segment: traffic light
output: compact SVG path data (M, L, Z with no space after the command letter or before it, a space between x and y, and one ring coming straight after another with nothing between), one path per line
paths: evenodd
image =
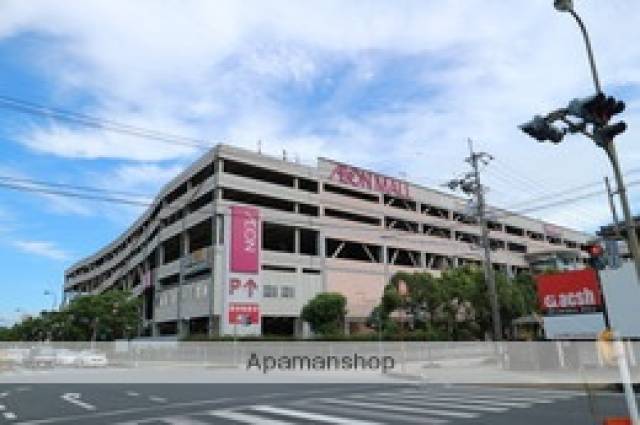
M626 106L624 102L618 100L611 96L607 96L602 93L579 99L573 99L569 104L568 111L573 115L597 126L603 126L607 124L613 115L623 112Z
M595 141L599 146L604 147L609 143L617 136L625 131L627 127L626 123L623 121L621 121L616 123L595 128L593 135Z
M542 117L537 114L533 119L519 126L520 129L528 135L534 138L540 142L543 142L548 140L556 144L560 143L565 134L565 132L554 126Z
M588 262L589 266L597 270L603 270L606 266L606 262L604 254L605 253L603 247L598 243L594 243L587 245L586 250L589 256Z

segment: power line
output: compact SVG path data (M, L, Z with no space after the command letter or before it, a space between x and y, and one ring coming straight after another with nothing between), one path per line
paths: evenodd
M44 187L35 187L31 184L4 182L0 181L0 187L11 190L45 194L57 196L69 197L104 202L134 206L147 207L153 206L156 203L122 197L128 192L119 192L85 186L65 185L38 181L38 184ZM569 204L584 199L602 194L605 191L596 191L587 194L571 198L559 200L545 204L515 211L506 211L502 214L498 214L495 218L504 218L521 215L528 212L532 212L547 209L556 206ZM381 229L373 229L355 225L350 226L344 225L331 225L335 228L348 229L363 231L378 231ZM88 191L95 190L97 194L72 192L68 190L64 190L64 187ZM461 223L454 223L450 226L444 226L452 230L464 226L469 226L469 224ZM168 205L163 208L176 211L182 210L184 206L172 205ZM292 223L307 224L314 218L310 217L307 219L303 219L295 221L290 220ZM191 214L204 214L209 215L210 213L196 210L191 212ZM640 180L630 181L628 185L632 186L640 184ZM414 236L409 232L402 232L407 234L404 237ZM37 181L29 179L22 179L26 181L31 182ZM398 229L387 229L391 231L401 231ZM281 218L275 217L276 220L282 221ZM50 185L52 188L45 187Z
M32 192L52 195L70 197L83 199L100 201L139 206L150 206L151 203L122 198L100 195L96 195L77 193L61 190L41 188L16 184L0 182L0 188L12 189L12 190Z
M524 204L530 204L539 200L544 200L544 198L561 196L566 194L588 189L593 187L602 185L602 181L594 181L592 182L566 188L560 191L546 192L545 195L538 198L534 198L522 201L519 201L506 207L506 209L512 209L520 206ZM634 168L629 170L622 175L627 176L640 172L640 168Z
M588 222L583 216L592 216L592 213L588 211L585 211L581 208L576 208L574 205L573 209L577 210L577 214L572 214L567 211L560 211L561 215L566 218L575 221L580 221L584 224ZM535 198L537 200L526 203L522 203L529 208L533 204L537 202L544 201L549 199L553 199L554 197L539 196ZM512 180L498 175L492 174L495 177L508 184L512 183ZM536 189L536 193L544 193ZM513 208L504 208L507 210L513 210Z
M501 166L491 170L492 172L500 174L500 176L495 176L501 178L505 175L504 180L507 184L511 184L515 181L521 181L522 186L535 193L539 193L541 198L546 195L545 191L540 188L541 183L545 181L536 182L516 171L509 171L511 167L504 164ZM580 212L578 219L586 223L584 216L591 217L592 221L597 218L593 212L584 208L577 206L573 206L574 209ZM533 201L525 202L520 204L529 206ZM563 216L568 217L569 212L561 212ZM571 219L576 219L575 215L571 215ZM510 207L507 209L513 209L517 207Z
M0 175L0 182L7 181L10 183L12 182L34 184L32 185L55 187L71 189L90 192L97 192L106 193L112 195L119 195L137 198L152 199L152 196L145 194L121 191L116 191L108 189L70 184L51 182L40 180L10 176Z
M173 134L131 125L66 110L49 107L35 103L6 96L0 94L0 107L27 114L38 115L69 122L85 126L153 140L165 143L210 150L213 146L213 144L200 139Z

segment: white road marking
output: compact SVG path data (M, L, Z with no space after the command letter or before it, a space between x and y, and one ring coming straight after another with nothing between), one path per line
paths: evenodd
M0 398L3 398L8 396L10 394L7 392L2 392L4 393L0 393Z
M138 392L132 391L127 391L126 393L127 395L132 397L136 397L140 395Z
M97 408L96 407L88 403L81 400L80 401L81 394L79 393L66 393L60 397L62 399L70 403L78 406L87 410L94 410Z
M422 417L398 413L400 412L386 413L377 411L373 413L376 419L388 421L386 423L395 423L399 422L406 423L431 424L444 424L450 422L447 420L420 416ZM329 409L333 412L341 413L345 415L352 415L359 416L368 415L368 411L360 409L357 409L331 404L332 405L324 407ZM311 410L320 409L318 401L321 405L322 401L314 400L303 400L295 404L298 406L311 409Z
M2 405L0 405L0 411L4 411L6 410L6 406Z
M510 394L519 393L523 395L554 396L562 396L566 397L585 396L584 392L572 390L551 390L531 388L521 387L484 387L478 386L466 385L461 387L450 387L460 390L465 390L480 391L483 393L490 391L496 393L506 393Z
M349 400L327 399L320 399L322 402L329 403L352 406L359 406L365 408L393 411L416 413L427 415L446 416L464 418L474 418L478 417L478 414L466 412L457 412L449 410L419 408L415 407L401 406L379 403L357 402Z
M8 420L13 420L17 419L17 416L12 412L6 412L2 414Z
M167 399L162 397L152 396L150 396L149 399L151 401L161 403L166 403L167 401Z
M238 412L226 410L215 410L208 412L210 415L239 422L251 424L272 425L289 425L294 424L291 422L283 421L265 418L254 415Z
M487 405L471 405L466 403L466 400L460 399L453 404L451 402L427 399L422 399L418 400L414 399L409 399L405 400L401 399L396 399L390 402L393 403L426 406L442 407L456 409L481 411L498 413L502 413L508 410L507 408ZM390 401L383 397L370 397L366 401L380 402L382 403Z
M171 425L205 425L208 424L202 421L190 418L183 416L177 416L173 417L167 417L160 419L164 422Z
M321 422L326 422L334 424L351 425L380 425L376 422L356 420L349 418L342 418L334 416L314 413L291 409L274 407L267 405L259 405L252 408L254 410L286 416L288 416Z
M411 394L426 397L432 397L430 396L439 397L443 396L450 397L457 397L460 399L465 399L469 398L473 399L488 400L494 400L512 402L539 403L552 403L558 400L556 399L525 397L521 396L495 395L473 394L452 392L431 392L405 392L405 394Z
M501 401L490 399L478 399L465 397L463 401L466 404L481 404L479 405L487 404L498 407L517 408L527 408L531 407L533 403L527 402L521 402ZM448 401L457 402L461 400L461 397L455 396L433 396L435 397L416 395L407 395L406 398L410 399L434 401Z

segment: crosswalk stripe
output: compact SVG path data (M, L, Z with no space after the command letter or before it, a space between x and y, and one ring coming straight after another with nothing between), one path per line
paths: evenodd
M492 406L512 408L526 408L531 407L533 403L527 402L522 402L502 401L490 399L479 399L464 397L463 400L465 404L488 404ZM461 397L455 396L426 396L415 394L417 395L406 395L406 398L413 399L419 399L438 401L449 401L456 402L461 400Z
M552 398L547 397L541 398L537 397L515 396L488 394L466 393L462 392L440 391L437 392L433 391L428 391L420 392L415 391L411 392L404 392L404 394L427 395L434 395L439 396L441 395L454 397L465 398L485 399L509 401L522 402L549 403L553 403L554 401L568 399L572 397L555 398L551 397Z
M162 421L168 424L173 425L206 425L207 423L202 421L187 417L183 416L177 416L175 417L170 417L162 418Z
M380 425L376 422L356 420L349 418L342 418L334 416L314 413L291 409L281 408L265 405L253 406L253 410L281 415L294 417L309 420L324 422L328 422L333 424L354 425Z
M255 415L228 410L214 410L207 413L210 415L215 416L221 418L249 424L274 425L291 425L294 423L285 421L270 419L262 417Z
M409 412L419 413L425 415L446 416L462 418L474 418L478 417L478 414L466 412L458 412L449 410L429 409L405 406L401 406L386 404L363 402L357 402L350 400L326 399L321 399L322 402L340 404L340 405L357 406L367 408L392 411Z
M399 422L408 423L429 424L440 425L448 422L447 420L434 418L427 418L420 416L413 416L406 414L402 414L398 412L392 414L376 411L374 414L377 419L385 420L389 423L395 423ZM341 413L346 415L369 416L370 412L338 405L332 404L328 407L331 411ZM322 400L303 400L296 404L312 410L322 409L318 404L322 404Z
M480 386L469 385L457 386L458 389L484 392L491 391L497 393L507 393L511 394L515 391L523 394L543 396L549 396L553 395L570 397L581 396L585 396L584 392L572 390L554 390L540 389L521 387L499 387L493 386L489 388Z
M455 404L449 403L445 401L441 401L428 399L409 399L405 400L401 399L396 399L391 402L406 405L428 406L441 407L446 407L455 409L501 413L507 411L508 409L503 407L480 405L467 404L464 399L457 400ZM371 401L390 402L383 397L367 397L366 401Z
M491 401L525 403L552 403L558 400L554 400L543 398L530 398L515 396L505 396L487 395L473 394L473 395L461 393L447 392L440 392L436 393L428 392L417 392L415 393L405 393L406 396L415 397L417 396L422 397L445 397L463 399L471 399L476 400Z

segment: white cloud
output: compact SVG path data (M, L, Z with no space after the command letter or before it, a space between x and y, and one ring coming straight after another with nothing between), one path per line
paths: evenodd
M44 1L36 3L16 0L4 2L0 38L33 32L48 37L51 48L34 60L55 84L55 99L63 103L68 94L89 93L98 100L89 112L100 117L216 142L226 141L253 149L260 139L266 152L279 154L283 149L308 161L319 154L371 167L396 175L404 171L410 179L431 184L446 180L465 166L467 136L476 139L478 147L491 152L513 171L535 185L519 183L517 178L489 174L486 181L495 189L490 200L500 205L601 178L610 168L602 152L577 135L558 146L536 144L515 127L535 114L563 106L571 98L593 92L582 39L570 16L557 13L548 0L518 3L495 0L468 0L464 2L438 2L324 1L310 2L274 1L219 2L194 1L156 2L94 1L90 2ZM33 150L69 158L116 158L143 162L142 167L118 168L107 176L123 180L123 185L145 189L167 179L172 167L149 168L152 161L178 160L182 164L194 158L198 151L103 131L80 129L58 123L37 127L22 135L21 140ZM613 3L575 2L589 28L605 88L640 84L640 57L634 44L620 41L640 39L639 4L631 0ZM539 214L564 224L590 229L599 218L606 219L607 204L596 198L562 213L552 209ZM623 165L629 169L640 157L633 133L640 125L640 104L632 99L625 117L631 130L620 138L619 149ZM372 87L386 84L387 95L378 106ZM397 84L414 85L417 97L399 89ZM415 65L415 72L402 75L407 62Z
M51 242L46 241L24 240L17 240L12 242L12 245L21 251L29 254L33 254L54 260L67 260L70 256L67 252L61 249Z

